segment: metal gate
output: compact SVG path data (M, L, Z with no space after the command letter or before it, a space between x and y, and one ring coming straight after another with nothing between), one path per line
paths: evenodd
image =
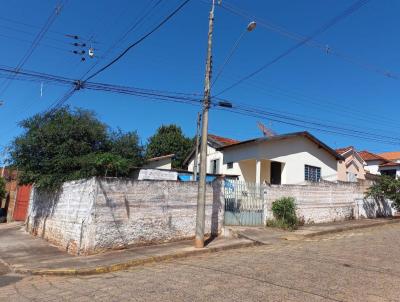
M263 225L264 215L264 191L266 187L263 185L233 180L225 180L224 192L225 204L225 212L224 221L225 225L232 225L255 226Z

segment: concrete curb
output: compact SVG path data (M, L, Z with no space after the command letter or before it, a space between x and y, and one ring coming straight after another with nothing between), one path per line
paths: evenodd
M124 262L101 266L85 268L41 269L13 269L14 272L23 274L47 276L67 276L90 275L100 274L118 271L146 264L164 261L184 258L192 256L222 251L257 246L261 243L253 242L245 242L243 243L239 243L223 246L206 248L195 250L185 251L172 254L156 256L130 260Z
M400 219L399 219L393 218L395 219L387 220L389 221L375 222L370 224L358 225L347 226L339 227L332 229L328 230L318 231L312 233L306 234L295 234L281 237L282 239L287 240L300 240L304 238L309 238L328 234L332 234L351 230L369 228L391 224L400 223Z

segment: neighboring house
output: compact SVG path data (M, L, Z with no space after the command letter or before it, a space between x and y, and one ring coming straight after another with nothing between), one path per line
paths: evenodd
M318 181L322 180L337 181L337 165L339 160L345 160L342 156L312 135L307 132L298 132L270 137L264 137L238 142L231 140L224 140L225 145L218 147L212 147L210 156L207 163L210 170L217 170L218 174L234 175L238 175L240 180L248 182L258 183L279 184L302 184L308 181ZM193 157L191 157L188 166L189 171L193 171Z
M361 179L365 179L365 173L364 166L367 164L353 146L349 146L344 148L336 149L336 152L344 157L344 161L338 161L338 181L346 181L355 182Z
M169 154L167 155L161 156L148 159L144 165L143 164L143 168L152 169L160 169L171 170L172 168L172 159L174 158L175 154Z
M387 152L381 153L378 155L388 160L393 162L400 163L400 151L396 151L394 152Z
M381 175L387 175L392 176L396 178L400 178L400 162L395 162L387 159L379 155L372 153L368 151L360 151L359 153L367 165L363 168L367 171L372 174Z
M207 173L214 174L235 175L234 173L230 173L232 168L227 164L223 164L223 152L216 150L221 147L239 143L239 141L232 139L219 136L211 134L208 135L207 156ZM195 147L185 160L183 164L188 167L188 171L194 172L194 167ZM199 166L199 159L198 162L198 168ZM200 156L199 154L198 160Z

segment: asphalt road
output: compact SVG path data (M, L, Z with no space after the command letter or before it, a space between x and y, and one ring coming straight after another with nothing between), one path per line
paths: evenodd
M0 301L191 301L357 301L400 301L400 224L395 224L317 237L304 241L289 242L276 245L239 249L174 261L148 265L130 270L101 275L82 277L54 277L20 276L7 273L0 276Z

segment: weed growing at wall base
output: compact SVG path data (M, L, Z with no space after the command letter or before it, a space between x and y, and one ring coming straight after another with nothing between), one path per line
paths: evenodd
M283 197L276 200L272 203L272 209L271 207L273 213L274 219L267 220L267 227L275 227L292 230L298 228L299 221L296 215L296 210L295 201L293 197Z

